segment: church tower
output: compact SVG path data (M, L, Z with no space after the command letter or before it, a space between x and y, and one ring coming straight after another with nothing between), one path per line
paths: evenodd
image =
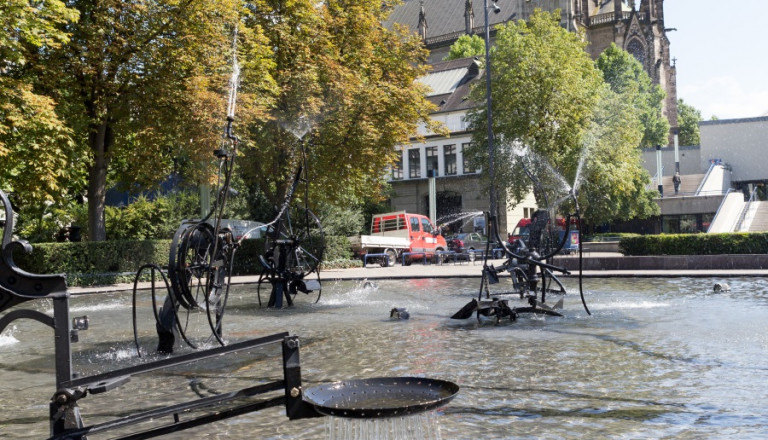
M632 54L643 66L654 84L658 84L666 93L663 111L670 124L672 134L677 129L677 107L676 68L670 57L670 43L665 32L675 30L664 27L663 0L576 0L579 4L574 8L581 12L577 19L578 24L585 29L589 43L588 50L594 60L612 43ZM674 137L670 133L670 144Z

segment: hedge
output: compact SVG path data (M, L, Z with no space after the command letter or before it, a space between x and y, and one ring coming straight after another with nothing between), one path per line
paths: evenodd
M69 286L109 284L133 282L138 269L145 264L153 263L167 270L171 244L171 240L127 240L123 241L49 243L34 244L32 253L27 254L18 247L14 249L13 255L14 261L20 268L30 273L43 274L62 273L67 275L67 282ZM264 239L244 240L235 253L233 275L251 275L260 273L261 266L257 257L263 253ZM351 261L352 254L346 237L327 236L326 247L322 268L360 266L359 262ZM148 279L150 273L146 273L144 279Z
M671 234L647 235L632 237L622 237L619 243L619 251L625 255L632 256L655 255L708 255L731 254L768 254L768 233L764 232L757 233L729 233L707 234Z

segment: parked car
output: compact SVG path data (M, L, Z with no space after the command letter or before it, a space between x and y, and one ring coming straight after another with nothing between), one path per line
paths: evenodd
M469 251L480 250L484 251L487 246L488 240L486 236L475 232L470 233L461 233L450 236L446 239L448 249L457 253L468 253L469 255L470 261L474 261L475 253Z

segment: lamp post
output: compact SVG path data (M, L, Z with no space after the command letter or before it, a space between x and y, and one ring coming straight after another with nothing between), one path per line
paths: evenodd
M489 155L489 177L490 185L489 189L490 203L490 212L489 237L499 234L495 229L497 225L496 214L497 216L495 182L494 137L492 123L491 75L490 52L489 10L492 8L497 15L501 10L495 3L490 7L488 5L488 0L484 0L484 15L485 47L486 94L487 114L487 140Z

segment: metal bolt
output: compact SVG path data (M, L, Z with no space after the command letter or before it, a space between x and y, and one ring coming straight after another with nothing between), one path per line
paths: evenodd
M294 387L290 390L290 394L292 398L296 398L300 396L301 392L301 389L296 387Z
M286 346L291 349L295 349L299 347L299 343L298 339L288 339L286 342Z

